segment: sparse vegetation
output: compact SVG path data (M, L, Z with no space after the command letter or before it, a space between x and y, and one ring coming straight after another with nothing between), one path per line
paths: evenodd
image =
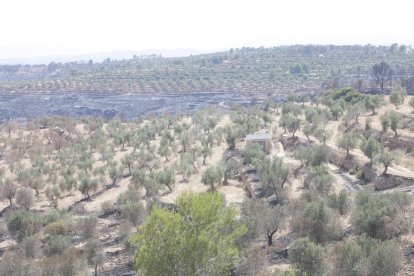
M35 91L73 89L89 92L103 78L101 91L112 91L116 82L120 91L155 92L179 85L175 92L196 91L202 87L214 87L223 91L268 91L244 106L207 107L190 115L169 113L143 116L133 120L117 117L107 120L91 117L72 119L56 116L27 121L23 124L11 121L0 124L0 234L1 240L0 275L88 275L133 273L134 268L139 275L202 274L269 275L273 273L287 275L398 275L411 273L412 187L414 176L412 101L409 78L400 79L412 52L391 51L386 47L293 46L273 49L236 49L231 52L174 59L152 58L89 64L61 64L51 67L60 70L53 78L47 73L27 81L17 79L0 82L2 89ZM266 141L246 142L245 135L266 132ZM285 102L277 102L273 95L284 81L283 95ZM119 76L130 70L126 78L107 79L116 65ZM353 62L332 55L352 51ZM41 65L18 69L21 78ZM319 93L307 93L312 87L324 90ZM336 67L336 61L342 61L345 67ZM295 60L287 56L295 52ZM399 64L403 56L406 63ZM326 58L319 57L321 50ZM148 77L156 73L158 78ZM252 76L245 80L247 72Z

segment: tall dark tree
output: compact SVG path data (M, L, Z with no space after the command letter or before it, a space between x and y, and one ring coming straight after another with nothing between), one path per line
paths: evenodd
M375 64L372 69L373 76L376 82L380 87L381 91L384 91L384 85L387 81L391 80L393 71L388 63L387 63L383 61L382 62Z

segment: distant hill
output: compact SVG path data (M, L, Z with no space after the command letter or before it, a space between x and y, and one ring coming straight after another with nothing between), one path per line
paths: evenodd
M390 75L393 81L402 81L414 75L414 52L407 46L394 44L390 46L354 45L343 46L327 45L299 45L268 48L250 48L232 49L221 52L180 57L161 57L156 55L124 53L132 58L108 58L99 63L95 61L103 58L87 59L82 59L83 61L60 63L53 62L46 65L0 65L0 91L43 92L95 92L144 93L219 92L284 93L292 91L302 91L309 92L350 85L360 90L374 90L378 88L371 74L373 65L383 61L391 66Z
M117 60L130 59L136 56L141 57L139 56L160 55L163 57L183 57L192 55L196 55L208 52L195 49L147 49L149 50L135 51L115 51L109 52L89 53L77 55L59 55L24 57L0 58L0 65L9 65L28 64L32 65L41 64L48 64L52 62L61 63L81 61L88 62L86 61L92 60L95 62L101 62L108 58Z

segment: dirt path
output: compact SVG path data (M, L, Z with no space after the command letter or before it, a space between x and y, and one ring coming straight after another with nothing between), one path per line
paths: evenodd
M328 167L330 171L334 176L336 180L334 184L335 189L336 188L337 192L341 190L345 187L349 192L355 193L364 190L364 189L361 185L361 180L359 180L349 174L338 167L332 164L328 164Z

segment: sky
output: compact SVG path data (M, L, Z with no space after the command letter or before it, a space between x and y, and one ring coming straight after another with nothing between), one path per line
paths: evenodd
M116 51L137 51L149 49L187 49L212 50L247 47L272 46L296 44L362 44L387 45L394 43L414 45L414 35L412 17L414 2L409 0L376 1L366 0L272 0L207 0L22 0L0 0L0 58L21 57L49 55L71 55L89 53Z

